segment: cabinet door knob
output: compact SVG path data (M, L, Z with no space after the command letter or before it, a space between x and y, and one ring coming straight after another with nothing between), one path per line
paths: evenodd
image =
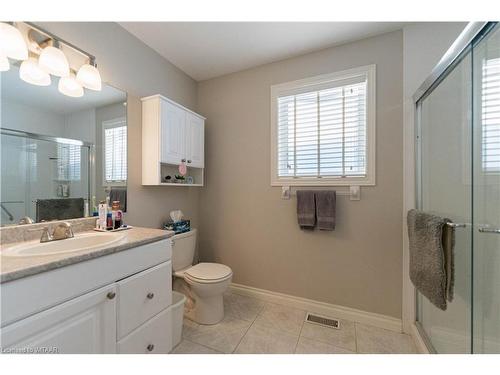
M115 292L108 292L107 294L107 298L111 300L115 298L116 294Z
M154 344L150 344L147 346L147 350L150 352L154 350Z
M154 297L154 293L150 292L147 294L147 298L149 299L153 299Z

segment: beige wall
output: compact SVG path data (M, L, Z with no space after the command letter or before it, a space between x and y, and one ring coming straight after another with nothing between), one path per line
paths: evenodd
M402 32L394 32L198 83L198 111L208 118L206 129L206 187L202 189L200 203L200 251L202 259L223 262L234 270L234 282L256 287L401 318L402 266L402 125L403 120L402 47ZM280 187L270 187L270 85L342 70L368 64L377 64L377 187L362 187L362 201L352 203L347 196L338 196L337 227L334 232L304 232L299 230L296 221L296 198L289 201L280 199Z
M141 182L141 110L140 97L155 94L162 94L196 111L196 99L197 86L195 81L180 70L115 23L92 23L51 22L47 23L38 23L40 26L96 56L103 81L128 93L128 104L127 108L128 122L128 211L125 218L129 224L152 227L159 227L168 216L169 210L182 209L189 218L197 225L198 215L199 190L195 188L163 187L142 187Z

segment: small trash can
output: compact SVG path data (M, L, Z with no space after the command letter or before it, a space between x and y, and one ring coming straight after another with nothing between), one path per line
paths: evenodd
M180 342L182 338L183 320L184 308L184 304L187 298L183 294L176 291L172 291L172 303L171 307L172 311L172 341L173 347L177 346Z

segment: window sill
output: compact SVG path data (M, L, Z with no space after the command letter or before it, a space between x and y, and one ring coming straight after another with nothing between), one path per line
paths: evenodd
M333 178L309 179L305 178L287 179L273 179L271 182L271 186L312 186L310 187L319 186L376 186L375 178L361 177L363 178Z

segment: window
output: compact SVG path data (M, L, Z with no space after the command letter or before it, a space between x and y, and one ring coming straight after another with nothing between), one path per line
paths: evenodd
M66 181L79 181L81 177L81 146L73 144L57 144L58 164L58 179Z
M271 143L272 156L271 177L271 184L276 186L287 185L303 186L308 185L375 185L375 65L350 70L272 86L271 91Z
M104 185L122 185L126 183L127 177L127 128L125 119L117 119L115 120L107 121L103 122L103 142L104 146L103 155L103 171L104 175L103 180Z
M481 144L482 170L486 173L500 173L500 79L500 58L494 58L492 59L487 59L483 61L482 88L482 146Z

